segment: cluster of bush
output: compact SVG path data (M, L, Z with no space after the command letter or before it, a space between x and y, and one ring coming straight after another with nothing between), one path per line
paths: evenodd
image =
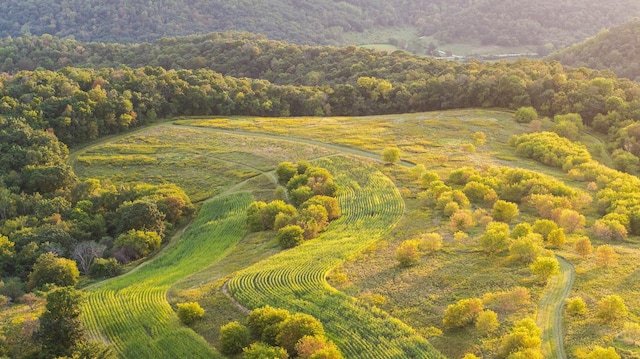
M252 311L247 318L247 327L237 322L230 322L221 327L220 336L221 351L225 354L237 354L243 351L245 359L259 359L268 358L281 359L294 358L309 359L313 358L336 359L341 359L342 355L336 346L326 338L322 323L312 316L307 314L299 313L292 314L286 310L266 306Z
M338 188L330 172L323 168L311 166L308 162L302 161L296 164L289 162L283 162L278 165L276 171L278 182L286 188L284 196L288 203L283 200L275 200L268 203L259 200L251 203L247 210L247 219L249 227L252 231L277 230L277 238L282 248L291 248L300 244L305 240L317 237L319 233L325 230L330 221L334 220L340 216L340 209L337 199L335 198Z

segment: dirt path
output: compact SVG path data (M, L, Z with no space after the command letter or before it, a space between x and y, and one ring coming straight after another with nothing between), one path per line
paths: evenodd
M538 318L537 323L542 332L542 351L545 358L567 359L563 341L562 313L565 301L571 291L575 277L575 272L573 266L562 257L556 256L560 266L560 274L552 277L542 294L538 310Z

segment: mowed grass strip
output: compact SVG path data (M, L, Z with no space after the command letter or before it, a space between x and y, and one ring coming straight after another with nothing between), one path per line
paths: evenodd
M246 207L253 199L250 194L243 192L220 197L206 202L193 222L179 241L167 248L155 258L126 275L106 282L99 286L89 290L87 303L83 308L83 320L91 338L112 343L121 357L130 358L211 358L217 355L204 339L191 330L183 327L166 299L167 290L173 284L217 261L245 235Z
M404 211L404 203L398 190L390 180L375 168L352 159L340 157L318 160L317 165L328 168L340 186L339 199L343 216L331 224L327 231L319 237L293 249L284 251L242 271L228 282L229 290L238 301L251 308L267 305L285 308L292 311L309 313L322 321L328 334L348 358L437 358L442 357L429 343L400 321L381 311L356 305L352 298L331 288L324 279L330 270L350 256L360 252L380 239L399 221Z

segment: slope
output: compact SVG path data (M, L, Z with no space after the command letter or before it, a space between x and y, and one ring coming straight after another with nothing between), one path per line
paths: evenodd
M628 78L636 81L640 80L640 28L640 19L636 18L630 22L602 31L597 35L583 42L551 54L547 59L560 61L564 65L575 67L587 67L597 69L610 69L619 76Z

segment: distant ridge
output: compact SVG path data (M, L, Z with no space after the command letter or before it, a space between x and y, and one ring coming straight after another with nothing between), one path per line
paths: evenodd
M635 18L631 21L619 26L614 27L608 30L603 30L597 35L581 43L559 51L549 56L548 59L560 61L562 64L574 67L585 67L597 69L609 69L614 72L617 76L632 79L630 80L640 81L640 18Z

